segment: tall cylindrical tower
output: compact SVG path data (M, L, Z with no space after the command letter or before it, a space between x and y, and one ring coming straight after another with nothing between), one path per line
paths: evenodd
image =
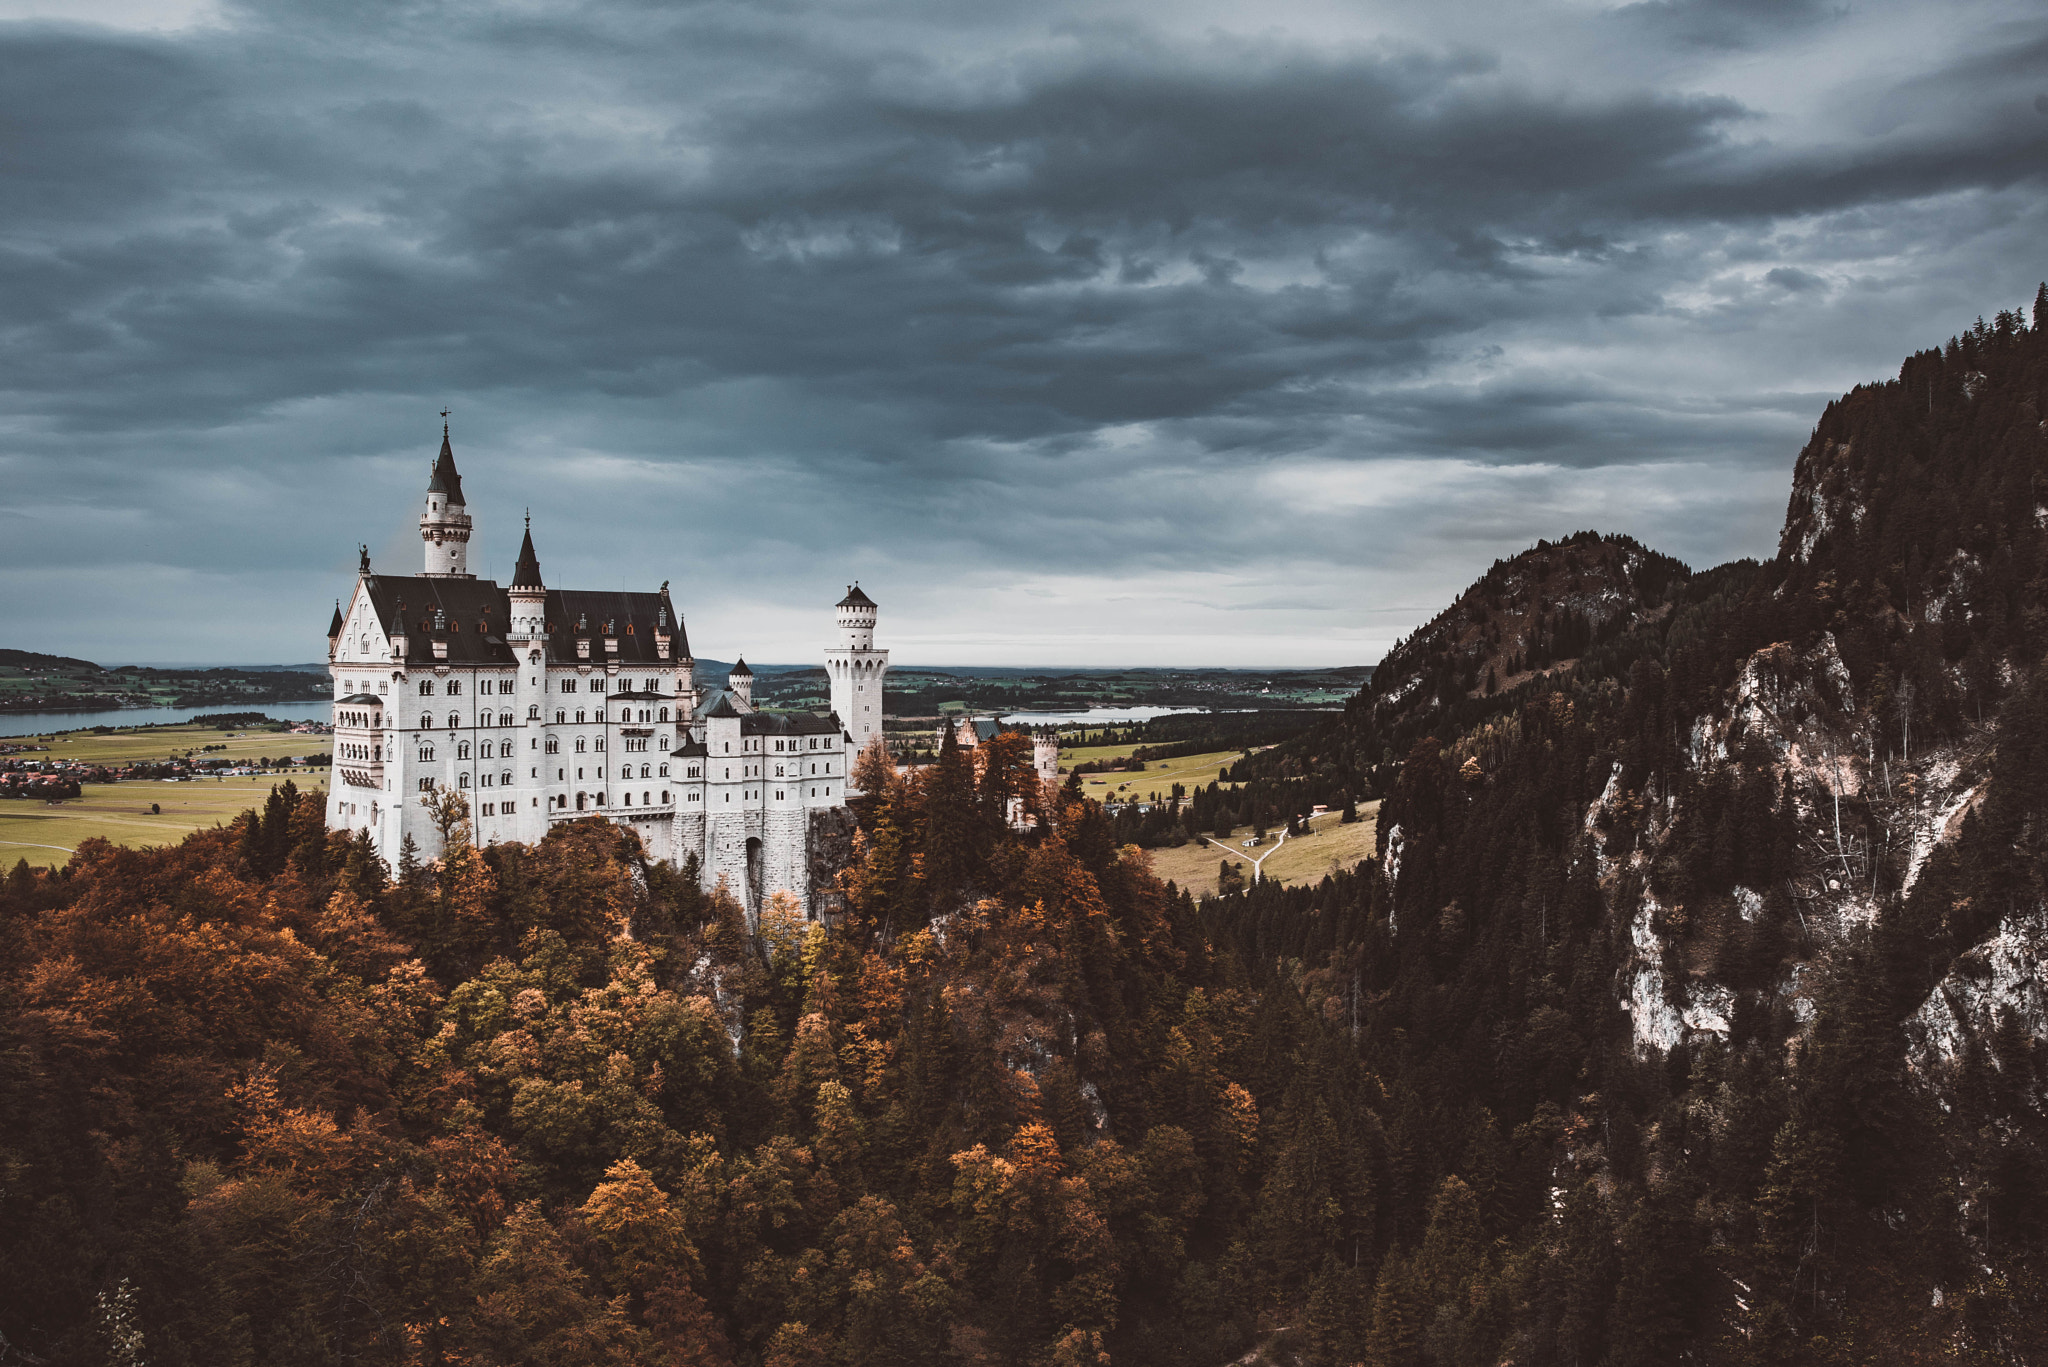
M838 642L825 652L833 712L857 749L883 734L883 692L889 652L873 648L878 605L855 584L835 607Z
M453 459L447 425L444 420L444 439L432 472L420 524L425 550L424 574L429 576L474 578L466 569L466 548L472 532L472 521L466 513L460 478Z

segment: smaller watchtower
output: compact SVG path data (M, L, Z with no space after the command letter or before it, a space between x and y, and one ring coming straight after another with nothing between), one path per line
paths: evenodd
M862 748L883 733L883 695L889 652L873 648L879 606L855 583L836 607L837 645L824 651L830 683L832 708L856 748Z
M424 575L434 577L474 578L466 569L466 547L472 533L472 521L466 512L459 474L454 463L444 409L444 439L432 471L420 524L425 550Z

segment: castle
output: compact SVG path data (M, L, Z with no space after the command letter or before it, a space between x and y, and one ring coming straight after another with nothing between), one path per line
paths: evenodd
M694 855L706 890L723 878L753 919L766 896L788 891L812 914L824 847L845 836L851 762L859 749L882 736L888 652L873 647L878 606L856 584L836 606L837 643L825 651L833 711L827 716L765 714L752 707L752 672L740 659L720 694L699 688L684 624L664 582L655 592L565 590L544 585L529 523L509 586L475 578L465 567L472 528L445 423L420 522L425 562L421 575L376 575L365 548L348 605L337 604L328 635L334 694L334 765L327 812L330 829L366 832L381 855L394 865L407 836L427 858L439 852L429 795L450 788L468 798L475 841L539 842L553 824L598 814L636 830L650 855L682 867Z

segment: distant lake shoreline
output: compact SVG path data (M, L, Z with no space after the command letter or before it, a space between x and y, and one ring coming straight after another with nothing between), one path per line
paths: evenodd
M196 707L137 707L91 710L0 713L0 737L16 737L83 730L98 726L129 727L175 725L190 722L193 718L239 712L260 713L275 720L288 722L332 720L332 701L315 701L249 704L241 707L224 704Z

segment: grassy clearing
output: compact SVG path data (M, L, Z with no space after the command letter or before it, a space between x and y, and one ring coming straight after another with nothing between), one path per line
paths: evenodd
M67 760L101 764L168 758L190 752L197 754L208 744L224 745L225 749L206 752L207 757L250 761L263 756L297 756L330 753L331 739L328 735L190 726L166 726L119 731L105 735L77 731L44 738L49 751L17 756L26 759ZM33 741L32 737L9 737L14 743Z
M186 782L141 781L84 785L81 797L52 806L38 801L0 801L0 866L25 857L32 866L62 866L80 842L95 835L129 847L175 843L193 830L228 822L245 809L260 805L273 785L290 778L302 788L325 789L326 769L297 769L245 777L201 778ZM226 748L207 752L207 756L248 762L263 757L327 754L332 740L325 735L182 726L132 729L103 735L82 731L49 737L49 750L19 757L105 764L171 758L215 743ZM151 803L162 809L152 815Z
M127 847L174 844L193 830L228 822L245 809L260 806L273 786L290 778L303 789L325 790L324 772L196 779L186 782L141 781L84 785L82 797L53 805L27 800L0 802L0 863L9 866L24 857L31 866L62 866L82 840L97 836ZM161 813L150 813L152 803L161 807Z
M1164 799L1175 782L1181 783L1190 791L1217 781L1220 768L1234 764L1241 758L1241 751L1227 750L1170 759L1149 761L1143 771L1101 773L1083 776L1083 792L1098 799L1118 793L1143 799L1155 794ZM1064 772L1080 761L1127 758L1136 746L1114 746L1084 747L1061 750L1061 764Z
M1275 850L1270 844L1247 851L1240 842L1252 834L1249 825L1231 833L1228 851L1207 840L1149 851L1155 874L1193 892L1198 897L1214 894L1220 862L1227 857L1244 868L1249 879L1252 858L1272 850L1262 866L1263 876L1287 884L1314 883L1337 868L1347 868L1374 854L1378 801L1360 805L1360 820L1346 827L1336 811L1311 819L1312 835L1290 838Z

